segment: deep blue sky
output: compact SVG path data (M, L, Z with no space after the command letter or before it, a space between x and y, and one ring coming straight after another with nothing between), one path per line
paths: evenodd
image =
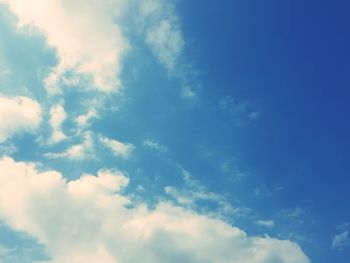
M263 205L263 210L271 212L282 206L303 206L307 211L309 217L305 221L304 231L310 232L314 239L310 249L315 262L346 262L350 252L334 253L329 251L330 236L337 226L350 218L350 210L348 206L350 179L350 138L349 105L350 36L349 31L350 19L348 12L350 4L346 1L247 1L227 1L202 3L184 2L180 4L183 15L184 30L186 37L191 39L188 52L201 67L201 81L205 87L205 101L212 107L223 96L229 95L240 100L252 101L261 111L261 116L256 125L225 125L225 120L214 114L203 121L208 128L203 130L222 135L213 143L242 156L242 165L252 173L254 183L282 184L285 188L275 200Z

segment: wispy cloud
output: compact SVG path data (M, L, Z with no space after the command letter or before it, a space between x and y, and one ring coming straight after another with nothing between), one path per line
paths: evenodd
M164 146L155 141L150 139L146 139L143 143L143 147L144 146L157 151L163 153L167 151L167 148Z
M44 154L45 157L51 159L60 159L62 158L70 160L79 160L92 159L95 157L94 150L94 144L92 134L89 132L85 132L82 136L82 142L78 144L74 144L69 147L65 151L61 152L51 152Z
M257 225L269 228L271 228L275 226L275 222L272 220L257 220L256 223Z
M345 247L350 245L349 238L349 231L345 231L341 233L336 235L332 238L331 247L332 249L337 250L343 250Z
M117 140L108 138L102 135L98 135L98 140L116 156L119 156L125 159L128 159L130 156L135 147L132 144L128 143L124 143Z
M182 54L183 47L185 42L184 42L177 16L174 11L174 7L170 1L154 0L146 0L144 1L140 1L139 6L140 18L139 22L145 35L146 41L151 48L154 54L169 72L173 71Z
M244 207L234 207L227 199L224 195L220 194L210 191L197 180L186 170L182 169L181 171L184 184L182 187L166 186L164 190L166 193L174 198L178 204L194 209L207 212L204 203L210 204L214 207L211 207L211 215L216 217L223 218L228 218L228 216L240 217L245 215L249 213L249 209Z

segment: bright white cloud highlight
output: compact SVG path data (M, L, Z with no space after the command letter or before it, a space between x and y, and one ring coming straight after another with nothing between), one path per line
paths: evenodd
M32 99L25 97L19 97L9 98L0 96L0 144L6 140L11 136L18 133L23 132L34 132L39 126L41 119L41 108L38 102Z
M273 262L290 263L309 263L308 259L295 243L264 237L248 237L245 232L222 221L215 219L165 203L158 204L154 210L149 210L145 205L133 203L131 199L121 193L122 189L128 184L128 178L118 171L100 170L96 176L84 175L76 180L68 181L55 171L39 172L33 164L15 161L7 157L0 160L0 218L15 230L24 232L36 238L40 243L44 244L54 263L68 262L73 263L83 262L90 263L102 262L107 263L135 263L141 261L145 263L166 262L201 263L205 262L228 263L269 263Z
M101 143L113 153L113 155L118 156L119 156L125 159L129 158L131 154L135 147L132 144L126 143L121 142L117 140L111 139L101 135L99 135L98 138Z
M36 0L32 1L22 0L0 0L0 3L6 3L14 14L19 18L19 27L22 28L26 26L37 29L45 35L47 39L48 45L56 49L59 59L59 64L56 68L46 80L46 85L49 92L56 93L60 91L59 85L62 78L67 70L73 71L77 74L83 74L85 78L91 78L94 86L102 91L109 92L118 89L120 86L121 61L124 54L128 47L128 42L123 35L121 28L116 22L122 11L125 1L114 0L79 0L75 1L53 0ZM73 79L79 82L79 78L75 75Z

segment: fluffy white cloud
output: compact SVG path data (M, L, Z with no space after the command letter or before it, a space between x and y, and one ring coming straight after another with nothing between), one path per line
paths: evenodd
M121 60L128 47L128 43L123 34L120 26L116 22L122 11L126 1L116 0L80 0L76 1L54 0L35 0L31 1L23 0L0 0L0 3L6 3L14 14L18 16L20 29L25 26L36 29L43 33L46 37L49 45L57 50L59 60L59 64L56 68L46 80L46 84L48 91L54 93L59 91L59 86L60 81L69 82L80 82L79 75L83 73L83 78L92 78L93 85L100 90L108 92L118 89L120 85L119 75L121 71ZM67 70L72 70L78 74L69 79L62 79Z
M66 119L67 115L62 105L59 104L52 107L51 106L50 113L50 121L49 121L52 128L52 133L51 137L49 141L51 143L56 143L61 141L65 139L66 135L62 132L61 127L63 123Z
M121 192L128 183L128 178L118 171L100 170L96 176L84 175L76 180L68 181L55 171L39 172L33 164L15 161L7 157L0 160L0 218L15 230L22 231L34 237L44 245L52 258L50 262L59 263L67 262L74 263L82 262L91 263L102 262L106 263L167 262L201 263L205 262L228 263L308 263L309 261L297 244L267 237L248 237L245 232L222 221L215 219L165 203L158 204L152 211L142 204L136 204Z
M4 142L7 139L14 134L22 132L31 132L35 131L38 127L40 123L41 119L41 108L38 102L26 97L19 97L9 98L0 96L0 143Z
M131 144L127 143L123 143L119 141L105 137L106 136L99 135L98 138L101 143L110 150L111 150L114 155L116 156L120 156L125 159L129 158L131 154L135 147Z

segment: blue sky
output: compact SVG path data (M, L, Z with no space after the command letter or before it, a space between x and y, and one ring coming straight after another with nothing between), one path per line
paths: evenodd
M204 4L200 1L140 0L86 1L0 0L0 262L92 262L166 262L269 263L348 262L350 255L349 164L350 129L349 114L349 19L347 14L350 6L346 1L225 1Z

